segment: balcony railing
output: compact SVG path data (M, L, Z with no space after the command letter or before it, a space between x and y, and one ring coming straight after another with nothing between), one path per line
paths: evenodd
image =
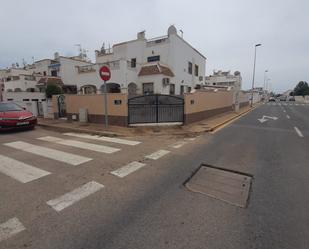
M84 73L95 72L96 70L93 65L89 65L85 66L78 66L77 65L78 73Z
M120 60L114 60L116 61L112 61L101 63L100 62L100 66L106 65L107 66L111 69L109 70L116 70L120 69Z

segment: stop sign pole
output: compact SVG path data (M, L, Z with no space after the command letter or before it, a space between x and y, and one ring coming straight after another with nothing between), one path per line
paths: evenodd
M106 81L107 81L111 78L111 74L110 69L106 66L102 66L99 71L100 76L101 78L104 82L104 103L105 121L105 126L107 129L108 125L108 103L107 88Z

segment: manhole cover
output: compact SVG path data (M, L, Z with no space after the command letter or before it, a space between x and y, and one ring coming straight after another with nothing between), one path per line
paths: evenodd
M201 165L201 167L194 173L192 177L185 182L185 186L191 191L200 193L229 203L237 206L245 208L247 206L252 178L252 176L244 173L236 172L208 165Z

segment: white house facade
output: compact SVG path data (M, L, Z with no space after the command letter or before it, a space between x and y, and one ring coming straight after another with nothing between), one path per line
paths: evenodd
M238 91L241 90L242 83L242 79L241 75L239 71L235 71L234 74L231 74L230 71L225 71L217 70L219 71L214 71L212 75L205 77L205 82L206 86L228 87L229 87L233 88Z
M136 39L130 41L114 44L112 48L106 49L103 46L100 51L96 50L96 63L81 66L77 66L77 77L75 82L80 93L90 93L99 92L103 83L99 76L98 70L103 65L109 65L112 75L108 85L109 92L127 92L132 95L139 94L149 94L153 93L164 94L181 94L190 91L199 85L203 84L204 80L206 63L206 57L199 52L181 37L177 33L175 26L170 26L167 35L160 37L146 40L145 32L138 33Z

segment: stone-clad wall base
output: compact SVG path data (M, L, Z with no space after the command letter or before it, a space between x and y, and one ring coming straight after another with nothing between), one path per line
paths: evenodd
M127 126L127 116L113 116L109 115L108 117L108 121L109 125L122 126ZM88 114L88 122L91 123L98 123L105 124L105 116L103 115ZM79 121L79 115L76 113L67 113L67 117L69 121ZM76 120L74 120L72 119L72 115L76 115Z
M226 107L216 109L208 110L207 110L200 112L193 113L187 114L185 114L185 124L188 124L203 120L222 113L231 111L233 110L233 106L228 106Z
M239 104L240 109L241 108L249 105L249 101L247 102L243 102Z

